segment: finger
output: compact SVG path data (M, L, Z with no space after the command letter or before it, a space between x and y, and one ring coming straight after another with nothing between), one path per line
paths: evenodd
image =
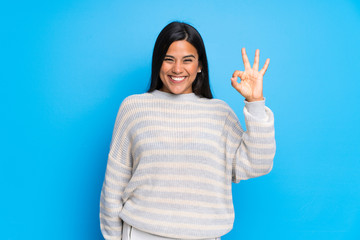
M240 94L244 95L242 93L242 91L244 83L242 82L239 83L235 81L232 81L231 84L235 90L236 89Z
M240 77L243 73L243 71L236 70L236 72L235 70L232 76L233 78L236 77Z
M253 70L258 71L259 65L259 60L260 50L258 49L256 49L254 62L253 69Z
M270 62L270 59L268 58L265 63L262 69L261 69L259 73L263 75L264 75L267 70L268 67Z
M241 76L242 77L244 72L242 71L237 70L235 71L234 72L231 79L233 81L237 81L238 76L241 80Z
M234 78L236 79L232 78L231 79L231 84L238 92L240 88L240 84L241 83L237 82L237 77Z
M238 77L240 77L240 80L243 74L243 72L241 71L236 70L233 74L231 80L231 85L238 91L240 91L239 88L240 90L240 86L241 80L240 83L236 80L238 80Z
M245 68L245 70L251 69L251 66L247 56L245 48L242 48L242 55L243 61Z

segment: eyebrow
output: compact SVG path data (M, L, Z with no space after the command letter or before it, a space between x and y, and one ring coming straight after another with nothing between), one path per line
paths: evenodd
M182 58L189 58L190 57L195 58L195 56L191 54L189 55L187 55ZM169 55L165 55L165 57L174 58L176 57Z

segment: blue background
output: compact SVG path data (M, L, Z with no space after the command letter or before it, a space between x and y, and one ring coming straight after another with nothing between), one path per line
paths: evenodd
M264 92L266 103L275 113L277 149L273 171L269 175L232 185L236 215L233 230L221 239L360 239L360 126L359 101L360 37L360 2L347 0L293 1L204 1L185 0L179 1L103 1L85 0L49 1L2 1L0 9L1 34L0 71L1 124L0 211L0 239L101 239L98 216L100 192L103 181L113 126L119 105L126 96L147 91L153 45L160 30L170 21L181 20L194 25L202 34L207 49L212 90L215 97L225 100L236 112L243 123L243 98L230 85L231 74L236 69L242 70L241 48L245 46L252 64L256 47L260 49L260 66L269 57L271 61L264 79Z

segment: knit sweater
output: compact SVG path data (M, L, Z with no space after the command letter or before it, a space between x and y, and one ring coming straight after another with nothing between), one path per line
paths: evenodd
M272 168L275 151L274 122L272 110L265 106L265 101L245 102L244 113L247 131L243 130L235 113L223 100L202 98L193 93L176 95L156 90L152 92L128 96L122 103L115 122L106 171L100 199L100 223L102 233L105 239L121 239L123 221L145 232L171 238L196 239L220 237L232 230L234 219L234 211L232 197L232 182L237 183L241 180L257 177L269 173Z

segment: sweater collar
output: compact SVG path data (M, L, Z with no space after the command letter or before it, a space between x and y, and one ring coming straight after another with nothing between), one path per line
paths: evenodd
M195 93L177 94L170 93L162 91L156 89L152 92L150 93L153 95L160 98L177 101L188 100L192 101L196 100L200 98L199 96L195 95Z

